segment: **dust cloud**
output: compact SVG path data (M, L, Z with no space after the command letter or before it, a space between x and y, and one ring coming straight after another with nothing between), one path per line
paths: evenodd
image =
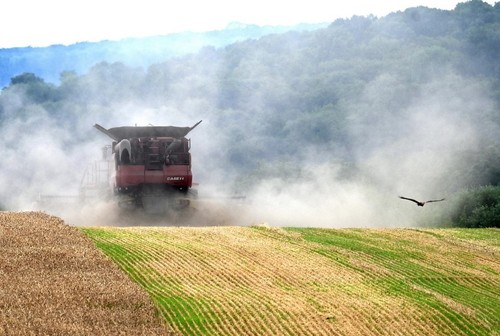
M64 122L48 114L41 106L28 104L21 92L6 108L5 119L0 126L0 140L3 146L0 164L0 205L6 209L14 211L38 209L40 196L53 196L53 205L45 210L60 216L72 225L120 225L127 226L150 225L250 225L264 223L274 226L326 227L330 228L416 226L434 205L418 208L414 204L398 199L399 195L420 199L443 198L468 183L454 179L455 172L472 163L461 161L460 153L469 150L474 151L497 130L486 120L475 120L473 111L494 109L481 84L449 72L425 83L414 93L411 103L403 110L390 110L390 102L398 92L390 93L392 87L397 88L399 79L387 74L379 77L367 84L363 95L355 105L347 106L346 120L350 147L350 158L356 167L349 170L333 153L305 147L293 163L298 173L292 177L278 171L272 176L259 176L245 191L234 187L241 178L248 178L248 173L230 167L223 158L234 137L218 120L218 111L214 111L217 89L205 98L191 99L188 82L179 84L180 96L156 108L145 108L138 102L122 102L106 107L89 107L70 122ZM96 122L106 128L129 125L162 125L191 126L201 118L204 122L191 133L194 181L199 192L199 199L193 202L189 213L164 217L122 211L113 201L81 202L78 198L82 178L88 165L101 159L101 148L112 141L92 127ZM258 122L265 124L267 115L263 114ZM21 105L30 106L22 113L18 112ZM260 109L266 106L259 100Z
M297 164L302 173L297 179L277 178L259 181L250 196L249 212L245 214L246 222L264 222L279 226L322 227L409 227L418 226L434 212L438 212L442 204L430 204L421 209L411 202L398 199L400 195L423 200L449 197L452 193L467 186L470 181L458 177L461 171L475 162L464 161L462 153L470 151L480 151L481 146L489 142L499 130L488 120L476 119L474 112L480 110L492 111L494 106L486 94L487 90L479 84L452 73L447 73L423 85L405 110L375 115L390 106L388 101L379 101L388 87L398 87L397 79L383 75L367 85L364 96L360 98L365 108L349 112L349 125L352 139L352 152L355 156L356 170L349 178L342 177L342 167L332 159L324 164L317 158L332 158L327 152L316 152Z

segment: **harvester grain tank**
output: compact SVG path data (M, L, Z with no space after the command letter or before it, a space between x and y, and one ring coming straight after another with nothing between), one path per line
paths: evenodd
M191 166L190 139L186 138L187 134L200 124L201 120L192 127L162 126L128 126L116 127L107 129L97 124L93 126L112 139L111 149L115 166L110 176L110 189L113 195L118 198L119 206L127 208L142 208L151 212L162 212L166 210L183 208L189 205L190 199L196 193L192 190L193 180Z

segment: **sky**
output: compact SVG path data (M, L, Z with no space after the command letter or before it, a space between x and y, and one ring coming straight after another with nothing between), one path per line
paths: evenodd
M291 25L299 23L318 23L331 22L338 18L349 18L355 15L365 16L372 14L378 17L411 7L422 6L449 10L455 8L457 3L467 1L445 0L392 0L384 1L362 0L337 1L319 0L255 0L251 1L233 0L187 0L177 1L143 0L16 0L3 2L0 6L0 48L6 48L30 46L34 47L58 44L68 45L78 42L92 42L104 40L117 40L129 37L143 37L189 31L198 32L224 29L231 22L262 25ZM495 1L489 0L487 2L493 5Z

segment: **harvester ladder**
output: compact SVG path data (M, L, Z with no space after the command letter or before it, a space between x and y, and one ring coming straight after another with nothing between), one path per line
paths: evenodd
M163 166L163 163L161 159L162 156L160 152L160 142L156 140L150 142L151 145L148 144L147 149L147 151L145 151L145 166L146 170L161 170Z

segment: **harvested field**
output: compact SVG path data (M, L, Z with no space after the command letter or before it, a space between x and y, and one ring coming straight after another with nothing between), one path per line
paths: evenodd
M167 335L171 333L146 293L126 276L113 262L97 249L89 239L76 229L66 225L58 218L37 212L15 213L0 211L0 335Z
M282 229L256 226L252 227L187 227L85 228L81 229L126 272L150 294L167 322L183 335L435 335L499 335L500 321L500 268L499 255L500 229Z
M75 228L64 224L60 219L41 213L0 213L0 335L327 335L478 335L500 336L500 261L500 229L315 229L255 227L93 227Z

